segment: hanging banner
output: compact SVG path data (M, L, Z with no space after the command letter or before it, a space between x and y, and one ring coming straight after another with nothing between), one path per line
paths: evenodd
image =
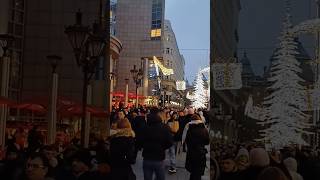
M214 89L217 90L237 89L240 89L242 86L241 71L242 73L242 64L240 63L214 63L212 66L213 75L213 79Z
M184 81L176 81L176 89L179 90L186 90L186 82Z

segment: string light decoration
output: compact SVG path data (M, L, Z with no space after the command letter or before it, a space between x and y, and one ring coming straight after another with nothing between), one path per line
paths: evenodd
M153 56L153 60L156 65L160 68L163 74L163 75L168 76L174 74L174 70L172 69L167 68L156 58L158 57Z
M201 70L199 70L196 77L196 82L194 87L195 89L194 95L192 101L192 106L197 109L202 108L207 108L206 103L207 105L208 101L206 91L204 84L204 82L202 78L202 75Z
M302 85L305 81L298 74L302 72L300 64L296 58L297 53L297 44L294 37L289 32L292 27L291 20L291 16L289 12L290 8L288 7L283 23L283 30L279 39L279 47L276 53L276 58L272 63L270 70L271 77L267 78L271 85L267 88L271 93L265 97L261 108L253 105L252 97L250 97L245 110L245 113L252 118L257 119L260 124L264 125L264 129L260 131L262 139L256 139L258 140L270 143L270 146L274 148L279 149L289 145L309 145L303 138L303 134L312 134L307 130L310 126L309 122L310 116L304 112L307 109L311 108L309 89Z

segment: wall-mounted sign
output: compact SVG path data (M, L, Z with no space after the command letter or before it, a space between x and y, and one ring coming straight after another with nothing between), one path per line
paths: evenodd
M176 81L176 89L179 90L186 90L186 82L184 81Z
M236 89L240 89L242 86L241 71L242 73L242 64L240 63L214 63L212 66L213 75L213 79L214 89L217 90Z

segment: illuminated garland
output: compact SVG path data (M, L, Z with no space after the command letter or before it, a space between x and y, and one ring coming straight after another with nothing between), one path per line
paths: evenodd
M164 67L160 61L154 56L153 55L153 60L156 65L160 68L163 74L163 75L168 76L174 74L174 73L173 69L171 69Z

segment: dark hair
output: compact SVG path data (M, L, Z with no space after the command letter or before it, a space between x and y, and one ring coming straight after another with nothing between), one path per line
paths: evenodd
M282 170L276 167L268 167L264 169L258 176L258 180L288 180L288 178L287 178Z
M43 166L47 167L48 169L50 166L48 158L43 154L41 153L36 152L38 153L33 153L29 155L28 159L29 159L33 160L37 158L41 159L41 160L43 164Z
M75 154L73 157L73 160L77 160L84 163L86 165L90 168L92 167L91 161L93 158L90 153L89 149L85 148L81 148L83 149L79 149Z

